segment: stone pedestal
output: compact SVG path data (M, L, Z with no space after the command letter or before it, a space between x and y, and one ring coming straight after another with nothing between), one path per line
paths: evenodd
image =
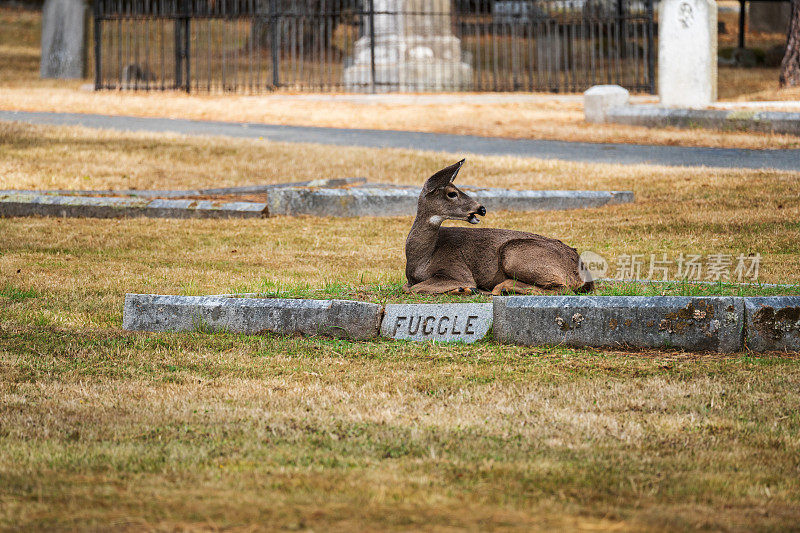
M714 102L717 96L717 8L714 0L662 0L659 9L659 95L663 106L698 108L705 107Z
M375 69L374 90L379 92L394 91L440 91L469 89L472 84L472 69L470 65L462 61L460 40L451 33L450 0L374 0ZM348 90L363 91L373 91L372 68L371 33L370 22L367 17L364 35L355 44L352 65L344 70L344 84Z
M88 16L88 8L85 0L46 0L43 7L42 18L42 38L40 72L41 78L56 78L67 79L84 78L86 74L86 67Z

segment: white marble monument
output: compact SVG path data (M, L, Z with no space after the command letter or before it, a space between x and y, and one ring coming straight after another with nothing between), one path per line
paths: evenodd
M662 0L659 9L659 53L658 57L659 77L658 81L661 104L670 107L704 108L717 99L717 7L714 0Z
M344 84L348 90L385 92L390 91L440 91L469 89L472 85L472 67L462 60L460 41L451 31L451 0L374 0L375 42L374 50L375 76L373 84L372 73L371 29L368 17L363 36L356 41L351 65L344 70Z

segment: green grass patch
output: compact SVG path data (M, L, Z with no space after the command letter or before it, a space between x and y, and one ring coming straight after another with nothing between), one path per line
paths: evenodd
M40 295L36 290L30 289L21 289L13 285L6 283L0 290L0 297L7 298L13 302L21 302L25 300L39 297Z
M411 294L403 292L403 283L393 283L354 285L338 282L326 283L321 287L315 287L307 283L294 284L270 280L264 280L258 284L237 286L231 294L254 297L269 298L297 298L358 300L382 304L391 303L482 303L491 302L492 294L482 293L470 295L431 295ZM800 285L788 285L780 286L718 282L714 283L699 283L688 281L650 282L614 281L598 281L592 296L777 296L800 295Z

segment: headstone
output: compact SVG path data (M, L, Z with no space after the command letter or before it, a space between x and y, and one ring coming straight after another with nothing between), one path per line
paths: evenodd
M88 22L88 8L85 0L46 0L43 7L42 16L42 32L40 74L42 78L77 79L85 77L86 73L87 36Z
M375 77L372 78L372 47L370 19L368 15L363 36L356 41L351 65L344 70L344 84L349 90L404 91L468 90L472 84L472 67L462 60L460 40L452 34L451 0L374 0L374 51Z
M791 13L791 2L760 1L748 2L749 11L747 19L747 29L754 32L777 33L784 35L786 34Z
M659 94L662 105L672 107L686 107L695 108L706 107L717 99L717 8L714 0L662 0L659 9Z
M746 348L757 352L777 350L800 351L800 296L777 296L775 297L753 297L745 299L746 327L746 333L745 342Z
M497 341L533 346L544 345L561 345L585 347L623 347L681 349L696 351L736 352L741 350L744 331L744 301L740 298L728 297L630 296L505 296L494 298L494 336Z
M596 85L584 92L584 109L586 121L592 123L605 123L607 119L607 111L612 108L628 106L630 96L628 91L622 87L617 85Z
M422 341L452 342L457 341L472 343L485 337L492 325L493 317L493 303L474 303L456 304L386 304L380 332L382 336L395 339Z

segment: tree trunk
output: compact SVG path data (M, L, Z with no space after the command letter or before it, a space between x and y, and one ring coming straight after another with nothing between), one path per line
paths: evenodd
M779 82L780 88L789 87L796 87L800 86L800 0L791 0L791 13L787 37L787 42L785 55L782 61Z

